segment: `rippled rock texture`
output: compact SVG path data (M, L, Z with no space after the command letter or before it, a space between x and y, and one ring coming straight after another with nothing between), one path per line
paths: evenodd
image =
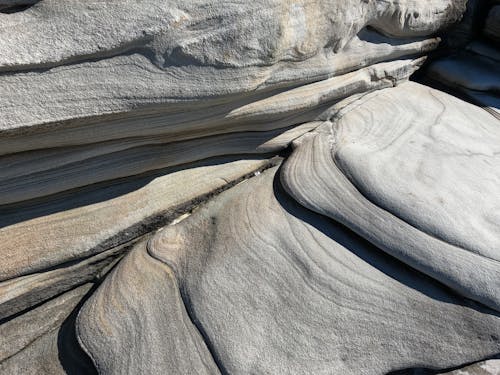
M0 374L337 374L496 373L500 368L500 239L500 140L497 2L442 0L176 1L0 0ZM420 68L423 81L457 94L460 98L409 80Z

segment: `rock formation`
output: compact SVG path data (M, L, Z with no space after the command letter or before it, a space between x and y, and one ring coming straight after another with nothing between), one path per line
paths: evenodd
M218 0L168 1L0 0L0 374L247 374L322 374L499 373L500 337L500 133L499 2L484 0L348 0L226 2Z

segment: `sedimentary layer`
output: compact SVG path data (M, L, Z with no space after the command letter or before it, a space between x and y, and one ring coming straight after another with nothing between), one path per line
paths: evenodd
M287 191L300 203L345 225L396 258L443 283L464 296L474 299L495 309L500 310L500 252L499 247L497 188L500 178L498 164L500 137L498 120L479 108L439 91L413 83L406 83L396 88L384 90L369 94L340 111L336 118L318 129L317 133L298 141L296 149L285 163L281 177ZM385 103L393 104L383 111L379 110Z

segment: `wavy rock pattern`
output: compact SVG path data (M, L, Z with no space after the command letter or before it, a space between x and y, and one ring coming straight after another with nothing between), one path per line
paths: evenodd
M311 125L282 129L283 125L299 124L305 120L313 120L327 105L353 94L392 86L398 82L406 79L418 68L423 60L398 60L391 62L378 64L350 73L293 89L237 108L225 115L225 119L231 119L245 125L234 128L219 128L218 132L229 134L168 143L180 135L176 133L170 135L135 138L104 142L86 146L53 148L0 157L0 162L6 166L0 173L0 205L31 199L99 182L143 173L148 171L192 162L216 156L227 155L277 152L287 146L290 140L309 130ZM248 130L245 132L233 132L238 130Z
M79 340L92 359L99 373L104 374L172 373L177 374L217 374L218 370L201 336L190 320L183 304L174 274L170 268L147 254L145 241L135 248L119 265L92 296L79 313L78 330Z
M230 162L218 160L215 165L206 165L158 176L152 176L79 194L75 197L62 197L60 201L44 203L27 209L14 208L12 212L1 216L4 227L0 229L2 263L0 287L0 319L8 318L68 290L97 279L118 260L137 239L153 229L165 224L181 213L188 211L207 196L267 166L268 160L251 159Z
M59 360L61 353L65 352L70 355L79 355L73 352L72 342L66 337L63 327L65 321L82 298L89 290L92 285L87 283L40 305L23 314L2 322L0 326L0 374L65 374L67 369ZM78 369L92 374L91 368L83 366ZM77 346L76 351L82 351Z
M164 332L161 342L168 347L186 328L185 316L169 312L170 319L162 323L169 309L174 308L183 301L191 319L205 339L216 362L224 373L330 373L332 369L341 374L377 374L408 367L447 367L462 361L473 360L496 353L499 349L500 318L488 311L480 309L398 262L344 228L297 205L281 191L273 169L226 191L180 223L163 228L148 243L148 258L143 245L138 246L84 306L78 320L79 338L101 373L134 373L140 364L151 370L162 372L175 367L182 358L199 358L200 348L190 348L179 359L177 352L158 347L156 337ZM150 343L146 349L141 347L130 357L123 356L123 349L130 343ZM142 362L143 355L154 360Z
M413 83L406 83L397 88L380 91L369 95L344 110L332 124L326 124L318 133L303 140L285 164L282 175L284 186L300 203L313 210L339 221L398 259L438 280L463 295L481 302L495 309L500 310L500 262L497 189L500 178L498 166L499 160L500 129L495 118L475 107L441 92ZM387 101L394 104L383 112L377 109Z
M275 373L308 373L376 374L409 369L447 369L490 358L499 352L499 300L498 207L495 190L498 185L498 50L494 44L496 8L482 9L483 0L333 0L179 1L0 0L0 357L0 374ZM484 107L489 113L408 80L444 38L445 42L439 56L420 77L444 85ZM265 171L286 159L281 178L293 199L282 191L276 169ZM494 368L494 360L463 369L468 372Z

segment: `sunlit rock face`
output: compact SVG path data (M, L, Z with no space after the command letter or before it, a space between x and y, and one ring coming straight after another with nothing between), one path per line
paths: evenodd
M450 0L168 1L0 0L0 374L191 374L195 373L342 374L429 373L456 371L467 364L480 362L462 371L495 373L499 367L494 358L500 351L500 255L498 187L500 183L497 44L498 4L481 1ZM447 93L410 81L410 77L451 92Z

